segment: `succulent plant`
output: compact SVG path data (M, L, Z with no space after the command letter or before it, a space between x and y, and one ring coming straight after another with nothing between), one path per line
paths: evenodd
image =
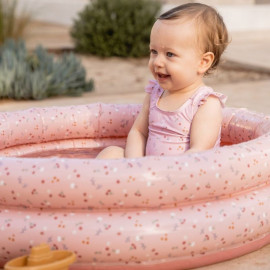
M64 95L70 95L77 96L86 91L91 91L93 88L93 80L86 81L86 72L80 61L73 53L65 54L57 60L42 47L40 46L35 49L33 53L27 52L24 41L15 42L14 40L7 40L0 49L0 98L27 99L43 99L51 96Z

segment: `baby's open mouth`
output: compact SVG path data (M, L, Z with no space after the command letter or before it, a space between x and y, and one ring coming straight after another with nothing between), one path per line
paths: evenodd
M170 76L170 75L167 74L157 73L158 77L161 78L166 78Z

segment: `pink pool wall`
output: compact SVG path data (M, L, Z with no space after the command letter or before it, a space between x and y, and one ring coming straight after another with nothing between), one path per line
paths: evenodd
M91 158L68 158L64 157L24 158L22 156L49 150L88 149L101 148L112 143L124 146L126 136L141 106L137 105L94 104L83 106L44 108L11 113L0 113L0 183L0 260L2 265L10 259L27 253L32 246L45 242L55 249L69 249L75 252L78 259L73 269L135 269L185 269L229 259L257 249L269 242L269 228L270 175L269 168L270 144L270 117L240 109L225 108L222 132L222 139L224 146L215 151L211 150L200 153L170 157L145 157L136 159L98 160Z

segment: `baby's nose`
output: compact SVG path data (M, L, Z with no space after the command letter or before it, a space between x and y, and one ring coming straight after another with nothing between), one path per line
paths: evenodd
M161 55L157 55L154 61L154 65L159 67L164 66L164 60L162 56Z

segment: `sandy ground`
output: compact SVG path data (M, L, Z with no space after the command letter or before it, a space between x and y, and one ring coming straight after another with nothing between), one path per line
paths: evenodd
M0 111L10 111L24 109L31 107L60 106L92 103L96 102L119 103L141 103L144 96L144 88L148 81L152 77L147 67L148 59L130 59L114 58L104 59L92 56L80 56L82 63L86 69L88 78L93 78L95 83L95 90L80 97L60 97L52 98L40 101L26 101L0 100ZM213 87L216 91L221 92L228 96L227 106L236 107L245 107L251 110L270 114L270 108L269 104L270 96L270 78L269 74L262 74L255 71L242 71L230 69L227 62L226 70L224 66L206 79L206 83Z

